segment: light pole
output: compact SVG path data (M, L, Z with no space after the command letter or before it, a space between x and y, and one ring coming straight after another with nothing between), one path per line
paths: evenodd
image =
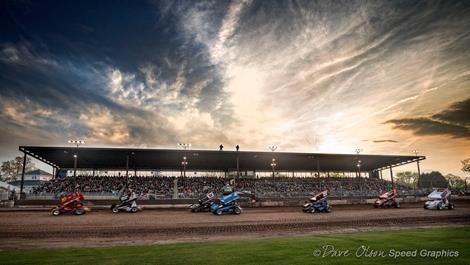
M187 161L187 157L185 156L184 155L183 160L181 163L183 167L183 177L185 177L186 167L188 163Z
M357 163L357 165L356 165L358 169L359 176L360 178L361 170L361 165L362 161L360 160L358 160Z
M356 153L357 167L358 169L356 177L360 177L361 171L360 172L361 163L362 163L360 159L359 161L359 155L362 150L363 149L358 148L357 147L355 151Z
M181 147L185 150L191 147L191 144L189 143L178 143L178 147L179 145Z
M77 164L78 154L78 150L80 145L84 145L85 143L85 141L83 140L68 140L68 143L76 145L76 150L73 156L74 160L74 190L76 187L77 183L76 176Z
M276 145L269 145L267 148L273 152L275 152L279 147Z
M276 161L275 158L272 158L272 161L270 165L271 165L272 169L272 176L274 179L275 175L275 168L277 164L276 165Z
M185 178L186 175L185 172L186 171L186 167L188 163L186 155L186 150L191 147L191 144L189 143L178 143L178 146L182 147L185 150L184 153L183 159L181 163L183 170L182 174ZM178 188L177 177L175 177L174 182L174 198L177 198L178 196Z
M275 168L277 164L276 163L276 159L274 158L272 158L272 161L270 165L271 165L272 169L272 175L274 179L275 176ZM276 145L269 145L267 148L273 152L274 152L280 148Z
M191 147L191 144L189 143L178 143L178 146L182 147L185 151L184 153L183 160L181 163L183 167L183 175L185 178L186 174L185 176L186 167L188 163L186 155L186 150Z

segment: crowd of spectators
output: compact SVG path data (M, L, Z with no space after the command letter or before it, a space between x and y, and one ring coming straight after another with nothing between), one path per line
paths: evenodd
M250 192L259 197L288 197L307 196L312 193L328 189L331 196L343 197L354 196L376 196L391 189L391 181L372 178L358 178L338 177L320 178L304 177L283 177L241 178L236 180L220 177L177 177L178 198L196 198L208 192L220 193L222 188L226 184L230 184L240 191ZM99 194L116 194L124 187L128 187L139 193L145 193L155 195L153 197L170 198L174 195L175 177L157 176L127 177L95 176L77 176L75 180L73 177L58 178L45 183L33 189L32 193L36 195L53 194L72 191L77 188L83 192ZM413 189L400 185L395 185L400 194L413 194Z

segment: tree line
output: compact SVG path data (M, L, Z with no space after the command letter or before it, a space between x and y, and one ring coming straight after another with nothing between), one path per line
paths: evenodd
M24 158L20 156L18 156L13 159L2 162L0 170L1 175L0 176L0 180L3 181L13 181L17 180L17 176L22 172L23 168L23 162ZM27 157L26 161L25 172L27 172L35 169L35 166L30 157Z
M462 189L460 190L466 189L466 183L465 178L452 174L442 175L439 171L434 171L427 173L422 173L419 177L417 172L405 171L407 172L403 172L397 173L396 178L396 182L403 185L411 187L424 188L443 188ZM466 174L470 174L470 158L461 161L462 165L461 170Z

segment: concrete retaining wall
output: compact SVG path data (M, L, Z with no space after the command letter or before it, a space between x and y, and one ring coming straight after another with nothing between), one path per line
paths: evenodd
M245 200L241 200L240 203L243 207L275 207L300 206L305 202L305 198L264 198L254 202L255 203ZM168 200L140 200L138 203L146 208L185 208L198 200L195 199L172 199ZM333 197L328 200L331 205L345 205L372 204L375 200L375 198L343 198ZM36 198L33 200L23 200L15 202L17 207L34 207L38 208L45 207L51 207L57 204L57 200ZM113 204L117 202L117 198L110 196L110 198L99 197L99 200L92 197L87 197L85 203L86 204L94 208L108 208ZM416 197L411 196L407 197L398 198L399 202L406 203L421 202L425 201L428 197ZM453 196L451 200L470 200L470 196ZM12 203L2 203L0 206L6 207L13 206Z

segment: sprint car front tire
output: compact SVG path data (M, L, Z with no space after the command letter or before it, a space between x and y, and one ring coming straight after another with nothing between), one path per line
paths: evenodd
M85 212L86 211L82 208L78 208L73 212L77 215L83 215Z
M59 216L60 214L60 210L58 209L53 209L51 213L52 213L53 216Z

